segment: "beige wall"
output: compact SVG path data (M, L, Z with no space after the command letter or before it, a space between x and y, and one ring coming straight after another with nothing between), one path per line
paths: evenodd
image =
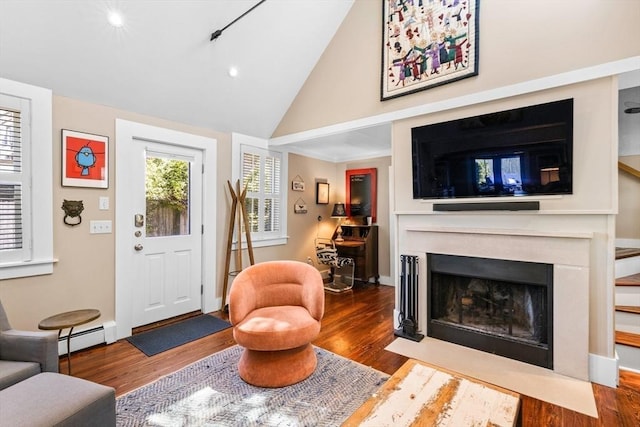
M541 229L559 229L593 233L590 279L590 352L608 357L613 357L613 263L612 250L618 201L617 180L617 80L612 77L514 97L505 92L503 99L400 121L393 124L393 211L406 214L398 223L434 224ZM380 1L356 0L347 17L275 132L274 137L303 131L483 92L558 74L640 55L640 27L636 22L640 12L640 2L623 0L603 1L567 0L553 3L553 11L536 0L494 0L481 3L480 22L479 75L456 82L383 102L379 101L382 17ZM574 150L574 192L572 196L543 198L539 215L431 215L431 203L412 200L411 183L410 127L445 120L564 98L576 99Z
M381 1L358 0L273 135L278 136L478 92L632 56L640 55L639 1L568 0L553 3L553 11L536 0L494 0L482 3L480 14L480 66L479 76L384 102L379 102L381 26ZM205 130L56 96L54 100L54 254L59 260L52 275L5 281L0 285L0 295L14 326L35 330L40 319L53 313L82 306L97 307L104 313L101 322L114 318L114 235L88 235L88 222L92 219L114 219L115 200L114 177L114 119L120 118L218 138L218 184L222 189L231 174L230 135ZM459 117L468 113L572 96L578 100L579 121L576 154L582 164L575 196L544 201L545 210L578 209L579 214L558 215L553 224L560 227L589 228L596 234L592 267L590 309L591 351L608 356L612 354L612 315L608 243L613 237L609 212L616 209L615 164L610 153L616 149L613 111L615 79L603 79L595 82L504 100L411 120L394 126L395 209L429 211L424 205L415 206L400 182L407 165L406 130L410 123L425 123L447 117ZM325 177L331 184L331 203L336 201L334 191L344 179L343 169L355 167L353 163L337 166L290 155L289 180L299 173L308 185L303 197L310 209L306 215L294 215L291 206L299 194L290 192L288 204L290 242L285 247L256 249L257 261L275 258L306 259L306 252L310 252L318 213L327 218L320 223L320 234L329 234L334 225L328 217L331 209L315 205L315 179ZM103 134L110 137L110 187L107 191L60 187L60 128ZM84 224L72 229L63 225L60 207L63 198L85 200ZM220 197L217 220L219 293L221 288L229 202ZM528 221L527 226L551 222L542 214L538 216L505 216L501 221ZM604 182L595 182L585 174L588 166L598 170L604 177ZM110 196L111 206L107 212L97 210L99 196ZM371 167L359 162L357 167Z
M102 314L100 318L82 328L90 328L115 318L115 231L118 225L115 220L115 176L116 156L115 122L117 118L210 137L217 140L217 158L216 173L218 189L216 236L217 250L216 297L221 296L224 277L224 259L231 201L226 182L231 176L231 135L190 126L59 96L53 96L53 174L54 256L57 260L52 275L6 280L0 282L0 297L14 327L36 331L38 322L45 317L59 312L86 307L98 308ZM315 261L314 240L316 236L331 237L337 221L329 216L334 202L344 200L344 166L293 154L289 154L288 185L298 174L306 182L305 192L289 191L287 205L289 238L287 244L255 249L255 262L279 259L306 261L308 255ZM61 128L109 136L109 189L90 189L61 186ZM82 200L85 207L80 225L73 227L62 224L63 212L60 208L63 199ZM366 167L380 167L382 174L379 178L381 199L380 213L388 218L388 210L385 204L388 197L388 167L390 160L368 162ZM330 183L330 204L318 206L315 201L315 181ZM88 233L90 220L112 220L114 233L94 235ZM307 214L293 214L293 203L300 197L308 204ZM98 210L99 197L109 197L110 204L109 211ZM388 267L388 257L381 248L381 257ZM243 261L245 268L249 263L245 249ZM388 237L381 244L388 249ZM231 270L235 266L232 258Z
M626 172L620 171L618 175L619 203L619 213L616 219L616 238L623 239L635 239L640 240L640 180ZM622 156L618 159L624 163L635 168L636 170L640 170L640 155L635 155L631 156Z
M115 119L118 118L205 136L217 139L218 149L217 181L220 186L231 174L230 135L180 124L59 96L53 96L53 190L54 256L57 260L51 275L5 280L0 283L0 296L13 327L34 330L41 319L59 312L88 307L100 309L102 316L87 327L115 319L115 230L118 226L115 220ZM90 189L61 186L61 128L109 136L109 189ZM83 200L82 224L72 227L63 224L63 212L61 208L63 199ZM113 234L89 234L89 224L90 220L113 220ZM218 203L216 228L223 231L228 219L225 203ZM98 210L99 197L109 196L110 206L108 211ZM218 238L218 254L224 254L224 240ZM222 271L223 262L218 259L218 271Z
M28 278L5 280L0 284L0 296L14 327L36 331L39 320L56 313L83 307L94 307L101 311L102 317L85 328L89 328L115 318L115 230L118 225L115 220L115 159L115 118L123 119L209 137L217 140L217 158L216 173L218 189L216 236L218 259L213 261L217 266L217 296L221 296L224 271L227 231L231 202L226 182L231 176L231 135L167 121L55 95L53 101L53 172L54 255L57 260L53 274ZM306 188L304 192L289 192L287 206L289 239L286 245L254 249L255 262L277 259L290 259L305 261L307 256L315 257L313 241L317 234L330 237L335 227L335 220L330 218L332 204L344 196L344 174L338 174L336 164L289 154L289 184L297 174L305 180ZM105 190L61 187L60 135L63 128L108 136L110 144L109 161L109 188ZM71 227L62 224L63 212L60 208L63 199L82 200L84 204L83 221L79 226ZM315 200L315 180L330 183L330 205L316 205ZM97 235L88 234L90 220L112 220L114 233ZM293 204L299 197L303 198L309 209L307 214L293 214ZM106 212L98 209L99 197L109 196L110 208ZM245 267L250 263L245 249L243 261ZM322 221L316 221L320 214Z
M640 2L625 0L567 0L542 3L538 0L494 0L481 2L480 21L479 75L456 82L383 102L379 101L380 89L382 13L381 1L356 0L349 13L273 135L280 136L420 105L444 100L629 57L640 55L640 26L637 21L640 14Z
M288 259L306 262L308 257L315 261L314 239L318 236L323 237L331 237L336 221L330 217L332 207L335 202L340 186L339 180L336 176L336 167L333 163L317 160L294 154L288 154L288 188L291 189L291 182L295 179L302 178L305 184L304 192L288 191L287 206L282 208L287 210L288 220L288 241L287 245L272 247L258 248L254 251L257 262L279 259ZM326 205L316 204L316 182L328 182L330 186L330 203ZM306 214L297 214L293 212L295 203L299 198L306 203L308 210ZM321 221L317 220L318 216L322 217Z

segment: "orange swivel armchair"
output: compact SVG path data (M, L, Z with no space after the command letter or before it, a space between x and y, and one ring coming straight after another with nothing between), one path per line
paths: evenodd
M238 364L240 377L247 383L262 387L281 387L297 383L305 379L313 373L317 365L317 359L311 341L319 335L324 309L324 293L322 277L315 267L301 262L291 261L271 261L256 264L245 269L234 279L229 296L229 317L233 327L233 335L237 343L245 349Z

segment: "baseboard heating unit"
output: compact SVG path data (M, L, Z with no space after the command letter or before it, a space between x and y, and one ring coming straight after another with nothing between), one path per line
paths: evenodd
M394 335L412 340L418 342L424 338L423 334L418 333L418 256L402 255L400 257L401 270L400 279L400 287L399 328L394 331Z

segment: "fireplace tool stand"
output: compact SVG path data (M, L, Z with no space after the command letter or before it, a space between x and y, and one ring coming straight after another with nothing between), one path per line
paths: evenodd
M399 328L394 330L394 335L412 340L418 342L424 338L423 334L418 333L418 256L402 255L400 257L401 264L400 287L400 299Z

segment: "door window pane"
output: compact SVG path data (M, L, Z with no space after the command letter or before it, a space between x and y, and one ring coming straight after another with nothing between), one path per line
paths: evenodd
M189 203L190 189L190 165L189 161L147 156L146 162L145 186L146 194L146 237L155 237L185 235L190 234Z

